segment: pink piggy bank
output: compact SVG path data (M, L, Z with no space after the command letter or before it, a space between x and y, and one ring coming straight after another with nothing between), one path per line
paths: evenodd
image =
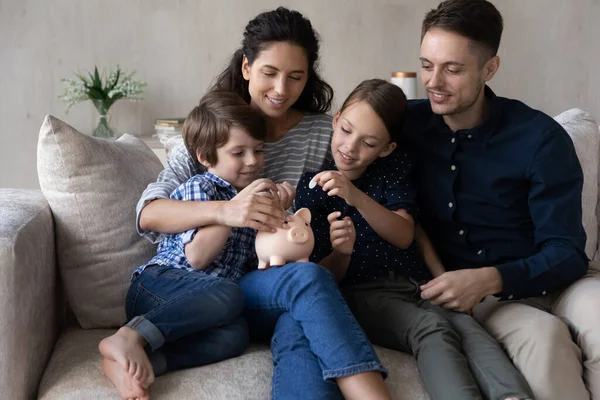
M291 221L286 222L284 228L278 228L275 233L265 232L257 232L255 244L257 256L259 260L258 269L264 269L274 265L283 265L289 262L307 262L314 246L314 235L310 226L311 216L310 210L306 208L301 208L295 214L291 216Z

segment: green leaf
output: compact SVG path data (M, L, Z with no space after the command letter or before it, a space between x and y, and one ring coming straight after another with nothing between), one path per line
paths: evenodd
M94 77L93 86L97 88L102 89L102 85L100 77L98 71L97 67L95 65L94 70Z

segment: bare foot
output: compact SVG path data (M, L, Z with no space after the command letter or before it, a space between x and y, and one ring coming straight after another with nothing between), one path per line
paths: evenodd
M102 362L102 365L105 376L113 383L122 399L127 400L149 400L149 396L147 390L141 386L140 382L132 378L117 362L104 358Z
M143 388L147 389L154 380L154 373L150 362L144 349L146 342L143 337L129 327L121 327L116 333L102 340L99 345L99 350L102 355L109 360L115 361L120 367L134 379L138 381Z

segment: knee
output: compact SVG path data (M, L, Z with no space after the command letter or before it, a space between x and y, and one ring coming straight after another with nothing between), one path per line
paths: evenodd
M310 262L299 262L288 265L291 279L295 284L313 284L315 283L323 285L332 285L337 287L337 282L331 271L317 264Z
M432 311L428 310L423 313L420 317L415 319L410 329L409 335L412 342L411 346L416 355L421 345L427 344L429 346L433 343L438 343L451 344L460 347L461 343L461 339L448 320L442 316Z
M531 337L526 341L525 348L527 347L538 352L554 352L558 349L563 349L568 348L573 345L571 334L566 324L557 317L553 315L544 313L544 315L535 319L535 327L531 326L536 330L531 329Z
M249 342L249 333L247 324L245 319L240 317L230 324L227 327L221 334L221 338L226 345L225 347L229 353L226 358L236 357L240 355L248 348Z
M244 298L243 293L237 284L228 280L222 279L215 284L212 293L215 298L213 311L218 312L232 320L242 314L244 305Z

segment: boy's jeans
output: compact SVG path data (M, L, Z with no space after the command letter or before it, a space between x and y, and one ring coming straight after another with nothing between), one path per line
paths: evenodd
M336 386L323 381L369 371L381 371L385 376L386 372L376 355L372 346L343 299L334 276L330 271L313 263L291 263L284 266L250 272L239 280L239 284L245 296L245 314L252 337L267 339L273 336L272 347L275 370L273 380L273 399L296 399L339 398L339 391ZM319 377L321 382L315 382ZM316 357L318 364L314 363Z
M248 346L248 332L246 322L241 316L243 308L243 295L238 285L228 280L182 269L155 265L148 267L132 281L126 299L127 326L133 329L146 339L150 348L149 355L156 376L168 371L197 366L215 362L240 355Z

